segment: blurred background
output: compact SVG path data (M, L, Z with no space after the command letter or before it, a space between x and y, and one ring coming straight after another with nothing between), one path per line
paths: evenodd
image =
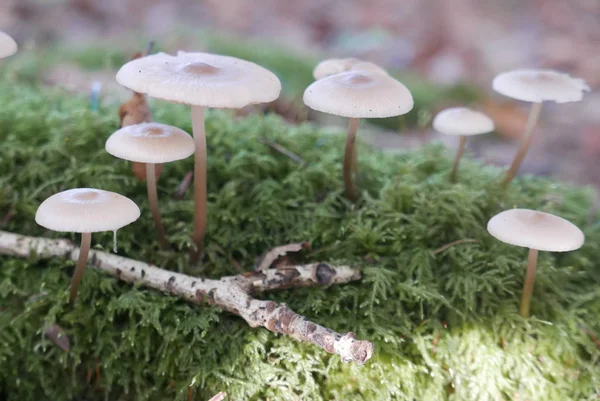
M116 70L136 52L143 51L149 41L154 41L156 50L175 52L179 49L216 52L254 61L274 71L280 78L284 87L282 98L267 108L294 123L313 120L338 131L345 122L307 111L302 102L302 91L312 80L312 69L320 59L332 57L358 57L380 64L412 90L416 108L404 117L374 121L365 124L360 133L362 139L385 151L402 151L432 140L442 140L450 147L457 147L456 138L440 137L429 129L432 116L444 107L467 105L485 112L495 120L498 132L469 140L468 149L478 158L492 164L508 165L514 155L526 120L529 104L511 100L491 92L491 81L496 74L514 68L536 67L557 69L585 79L592 89L580 103L546 104L536 139L521 169L521 173L551 175L569 182L600 186L600 0L336 0L332 1L314 0L292 1L271 0L0 0L0 29L12 35L21 46L18 54L2 61L0 72L14 81L56 86L87 95L93 86L101 88L101 101L119 103L131 95L114 80Z

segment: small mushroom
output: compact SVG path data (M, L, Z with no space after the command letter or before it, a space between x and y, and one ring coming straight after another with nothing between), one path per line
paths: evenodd
M355 58L340 58L342 59L333 58L324 60L321 62L314 68L313 73L315 80L318 80L327 76L348 71L366 71L385 74L388 75L386 70L374 63Z
M584 244L584 235L582 231L569 221L552 214L526 209L512 209L501 212L488 221L487 229L490 234L499 240L512 245L529 248L527 271L521 300L520 313L524 318L529 316L530 304L534 283L538 251L559 252L565 252L578 249Z
M4 32L0 31L0 59L11 56L17 52L18 48L17 44L13 38Z
M71 285L70 302L74 304L77 294L79 284L83 276L91 243L91 233L95 232L110 231L115 231L115 250L116 248L116 230L133 222L139 218L140 211L136 204L126 197L113 192L89 188L79 188L61 192L47 198L39 207L35 216L35 221L40 225L50 230L62 232L75 232L82 233L79 255Z
M460 160L464 152L467 136L471 136L480 134L489 133L495 129L493 121L489 117L482 113L465 107L459 107L446 109L437 114L433 121L433 128L442 134L459 136L460 140L458 149L450 178L453 183L455 181Z
M413 107L413 99L409 90L401 83L388 75L360 70L362 71L349 71L327 76L314 82L305 90L303 98L306 105L312 109L326 113L350 118L343 165L343 172L346 198L354 201L358 198L352 176L352 170L357 171L356 160L355 140L360 118L383 118L407 114Z
M163 163L170 162L186 158L193 154L195 146L193 138L184 131L176 127L157 123L142 123L124 127L112 134L108 139L105 146L106 151L116 157L126 160L145 164L148 198L157 233L159 243L165 250L169 246L166 239L164 227L161 220L158 204L156 177L156 166Z
M532 140L534 129L540 116L543 101L553 101L557 103L576 102L582 100L584 91L590 91L589 87L582 79L574 78L567 74L551 70L526 70L522 69L502 73L495 77L492 85L494 90L506 96L516 99L533 103L520 147L505 177L504 184L508 186L514 178L526 154Z
M196 262L203 248L206 225L206 146L204 119L204 111L205 107L226 108L242 108L252 104L267 103L277 99L281 90L280 81L273 73L256 64L236 58L205 53L190 53L179 51L176 57L162 52L133 60L125 64L118 72L116 78L119 83L137 92L144 93L150 96L174 102L187 104L191 106L193 133L195 144L194 188L195 208L194 229L193 238L198 250L192 254L192 262Z

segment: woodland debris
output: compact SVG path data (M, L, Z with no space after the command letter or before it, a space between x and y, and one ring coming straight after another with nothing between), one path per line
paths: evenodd
M162 269L143 262L96 250L90 250L88 262L90 268L98 269L123 281L154 289L177 296L191 303L212 305L242 317L252 327L264 327L273 332L290 336L299 341L311 343L331 353L340 355L342 361L363 364L373 355L373 345L370 341L357 340L352 332L342 334L321 326L294 312L284 304L256 299L252 295L267 291L288 288L318 286L325 286L359 280L361 276L359 271L348 266L336 266L321 262L304 265L289 265L283 269L270 269L263 271L252 271L239 275L223 277L217 280L190 276ZM25 236L0 230L0 254L22 257L29 257L32 253L44 257L65 257L72 260L78 260L80 250L72 242L67 240Z
M433 251L434 256L435 255L444 251L449 248L454 246L457 245L465 243L477 243L478 241L474 239L463 239L455 241L454 241L447 244Z
M209 400L207 401L223 401L225 399L226 395L226 393L224 392L219 392Z
M305 165L307 163L300 156L296 154L279 144L278 143L267 140L260 140L260 142L268 146L274 150L284 155L295 162L301 165Z
M256 271L265 271L271 268L278 268L279 266L288 264L288 260L283 258L290 253L297 253L303 250L310 250L310 244L305 241L304 242L292 243L273 248L261 256L255 268Z
M192 181L193 177L193 172L191 169L184 177L183 179L178 186L176 192L174 196L175 199L179 200L183 199L185 193L189 187Z
M69 337L65 334L63 329L57 324L52 324L46 328L44 332L47 337L57 346L62 350L66 352L70 351L70 341Z

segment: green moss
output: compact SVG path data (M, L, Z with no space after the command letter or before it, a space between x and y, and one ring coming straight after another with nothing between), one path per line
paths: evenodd
M451 163L442 147L432 144L419 151L397 155L381 154L360 146L362 202L354 207L342 195L341 164L344 135L326 135L310 124L291 128L275 117L254 115L237 121L224 111L207 113L209 213L207 248L202 271L190 272L186 264L193 211L191 192L181 201L172 199L179 181L192 167L192 159L166 165L159 184L159 197L167 233L176 252L159 251L154 235L143 183L134 180L126 162L115 159L103 151L106 138L117 127L116 104L103 105L98 113L89 112L85 100L58 91L0 84L0 211L12 213L2 229L25 234L78 239L74 235L46 232L34 223L35 208L49 195L68 188L90 186L117 191L135 200L142 208L142 219L119 232L119 253L170 269L216 277L239 272L233 260L249 270L257 256L268 248L291 241L310 240L315 250L304 259L347 263L362 269L363 281L324 289L297 289L264 295L340 332L352 331L376 344L375 357L364 366L342 364L337 356L262 329L251 329L239 318L209 307L194 307L170 296L124 284L91 269L86 272L76 307L68 307L68 286L74 263L63 260L16 259L0 256L0 398L17 401L42 399L137 400L187 399L189 386L200 401L223 389L235 400L433 400L503 400L507 399L592 400L600 392L600 352L588 333L600 333L600 223L591 213L593 191L569 187L539 178L519 178L505 194L496 186L501 171L466 160L461 167L459 184L447 182ZM583 228L588 240L580 251L564 254L541 253L530 320L524 320L517 315L527 250L502 244L486 234L485 223L494 213L516 206L534 208L559 214ZM189 111L183 106L152 102L155 119L190 131ZM65 354L42 334L45 326L57 322L71 339L71 350ZM264 136L300 155L308 163L304 168L259 142ZM476 244L460 244L436 255L432 251L449 242L466 238L478 239ZM93 235L95 247L111 248L111 233ZM95 372L97 364L101 376L87 385L88 372Z

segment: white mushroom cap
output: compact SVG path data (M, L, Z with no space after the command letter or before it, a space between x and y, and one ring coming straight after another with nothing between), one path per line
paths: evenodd
M36 213L35 220L38 224L53 231L86 233L106 231L114 231L133 222L139 218L140 210L136 204L126 197L113 192L89 188L79 188L61 192L47 198L39 207Z
M583 79L578 78L574 78L567 74L551 70L515 70L499 74L494 78L492 86L494 90L506 96L524 101L532 102L553 101L557 103L573 102L582 100L584 91L590 91L590 89Z
M0 59L10 56L16 53L18 48L17 44L13 38L4 32L0 31Z
M465 107L457 107L443 110L434 117L433 124L433 128L440 133L448 135L455 135L468 136L488 133L495 130L494 123L489 117L482 113Z
M333 58L324 60L317 65L313 71L313 75L316 80L318 80L327 76L347 71L368 71L388 75L386 70L376 64L355 58Z
M584 242L584 235L582 231L570 222L560 217L547 213L526 209L511 209L500 213L490 219L487 229L490 234L501 241L513 245L551 252L562 252L571 251L580 248Z
M340 116L354 118L382 118L396 116L408 113L413 107L413 99L409 90L400 82L387 75L365 71L349 71L325 77L314 82L305 90L303 98L306 105L312 109L323 112Z
M165 163L186 158L194 153L195 145L193 138L186 132L176 127L152 122L153 123L144 123L126 126L113 133L106 142L105 148L107 152L116 157L126 160L143 163Z
M206 53L188 53L180 51L176 57L165 53L159 53L133 60L121 67L116 77L119 83L135 91L148 94L149 96L175 102L207 107L226 108L242 108L251 104L271 102L279 96L281 85L277 77L271 72L256 64L237 58Z

